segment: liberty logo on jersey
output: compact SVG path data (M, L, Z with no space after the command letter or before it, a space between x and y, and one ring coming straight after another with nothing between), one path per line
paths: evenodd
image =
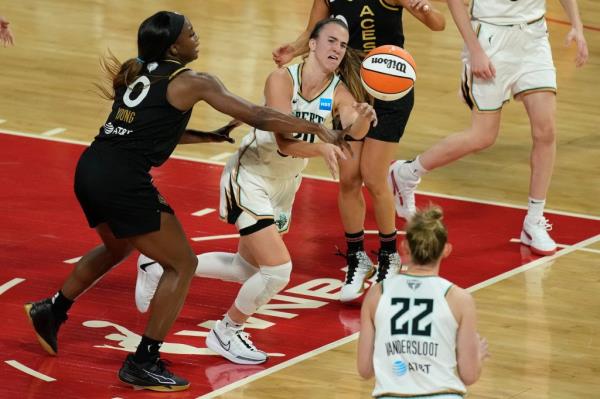
M332 99L330 98L322 98L320 99L319 110L331 111L332 109Z

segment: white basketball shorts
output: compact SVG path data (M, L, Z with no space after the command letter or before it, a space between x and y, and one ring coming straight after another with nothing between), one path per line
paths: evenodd
M484 80L472 76L470 64L470 55L466 47L462 54L463 70L461 79L462 83L461 90L463 99L471 108L481 111L495 111L500 110L505 102L520 95L536 91L549 91L556 92L556 74L548 37L546 22L544 18L535 22L517 25L501 26L473 20L473 28L478 36L479 42L490 59L496 70L496 77L490 80Z
M255 174L243 166L239 165L237 154L229 159L221 175L220 188L220 218L235 226L241 233L258 231L260 227L252 228L262 221L273 220L279 232L284 233L289 230L291 219L291 213L295 195L300 185L302 178L300 174L292 178L276 179Z

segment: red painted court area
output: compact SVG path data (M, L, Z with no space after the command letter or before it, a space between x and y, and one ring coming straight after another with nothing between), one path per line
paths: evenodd
M2 189L0 209L0 300L4 324L0 338L0 372L5 382L0 388L0 398L154 398L165 394L137 392L119 382L116 373L128 351L134 351L148 316L137 313L134 303L135 255L120 265L77 301L59 335L59 354L56 358L45 354L37 342L23 311L23 303L54 294L73 266L65 261L79 257L99 242L94 232L88 228L72 190L75 164L84 147L80 145L0 134L0 185ZM219 320L233 300L238 288L236 284L196 278L181 314L163 347L163 356L173 362L173 370L191 380L192 386L189 391L165 396L183 398L195 398L354 333L358 330L359 308L343 306L335 300L343 274L344 259L335 255L335 246L345 248L336 203L337 188L336 183L306 178L296 198L291 231L285 238L292 255L294 271L288 288L257 314L247 330L258 347L275 355L263 366L238 366L208 352L203 343L211 320ZM511 238L518 238L524 210L435 197L418 196L418 203L423 205L431 201L444 207L454 253L443 265L442 275L465 288L532 261ZM191 214L204 209L218 207L218 184L221 167L203 163L172 159L154 173L156 184L175 210L190 238L235 234L235 229L219 221L216 211L198 217ZM600 220L548 214L554 226L553 237L561 244L572 245L600 233ZM191 242L195 252L235 251L237 242L234 237ZM368 250L377 250L376 236L368 236ZM14 367L21 365L42 374L34 376ZM369 215L366 229L375 230L373 218Z

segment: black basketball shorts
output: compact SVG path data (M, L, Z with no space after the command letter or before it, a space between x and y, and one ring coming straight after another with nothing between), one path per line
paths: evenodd
M143 157L133 153L113 148L106 144L98 143L93 143L80 157L75 174L75 193L84 212L90 227L95 227L102 223L107 223L116 238L125 238L160 230L160 224L161 212L175 213L152 184L152 178L149 172L149 167Z
M398 143L403 135L409 118L414 105L414 87L409 93L399 100L391 101L383 101L375 99L374 104L374 108L376 112L378 120L377 126L371 127L366 137L377 140L388 142ZM345 136L347 141L356 141L349 136Z

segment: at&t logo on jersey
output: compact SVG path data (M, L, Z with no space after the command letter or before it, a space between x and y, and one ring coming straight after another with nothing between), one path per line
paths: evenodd
M331 111L332 109L332 99L330 98L321 98L320 101L319 106L319 110Z

